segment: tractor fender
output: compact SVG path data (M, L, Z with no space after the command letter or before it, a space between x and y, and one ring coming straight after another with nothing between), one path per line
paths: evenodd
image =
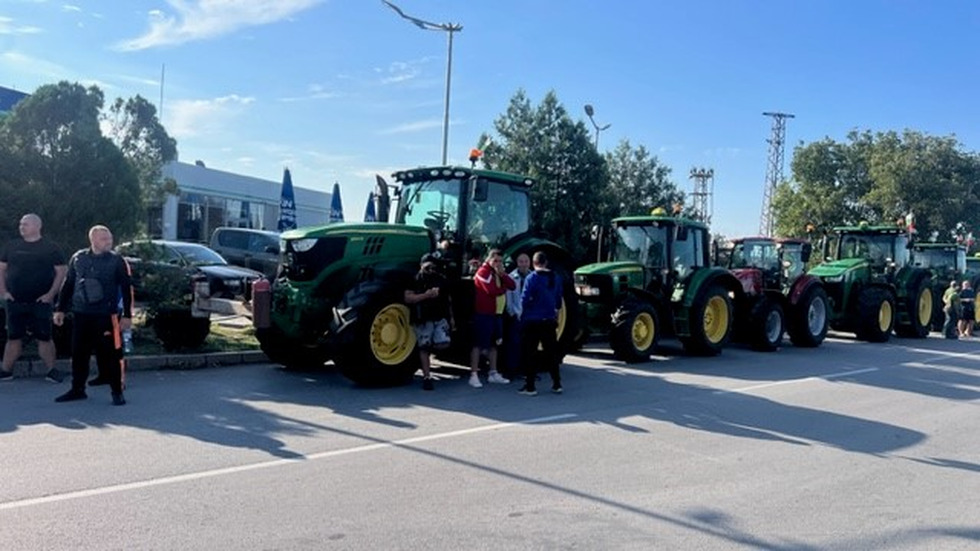
M519 254L524 253L532 257L534 252L541 251L545 252L549 260L549 264L552 268L561 267L571 274L576 264L567 250L558 244L552 241L538 237L521 238L507 245L503 252L505 261L509 261L515 259Z
M734 300L742 300L745 296L741 284L731 272L722 268L712 267L696 270L686 279L676 286L671 300L686 309L691 307L695 299L703 290L718 284L728 291Z
M823 284L821 280L814 276L804 274L797 278L792 285L787 296L789 304L793 306L796 306L801 298L814 286L822 286Z
M920 268L907 267L901 270L896 274L895 281L895 292L897 300L904 300L909 298L910 290L917 286L919 282L923 278L931 279L932 275L930 271Z
M756 268L741 268L730 270L739 282L744 293L748 295L759 296L763 294L764 285L762 271Z

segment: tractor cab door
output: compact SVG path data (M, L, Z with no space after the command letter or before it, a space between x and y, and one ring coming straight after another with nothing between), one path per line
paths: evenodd
M673 227L674 232L671 249L671 260L669 268L670 274L678 281L684 280L696 269L709 265L709 252L707 246L708 240L707 231L702 228L680 225Z

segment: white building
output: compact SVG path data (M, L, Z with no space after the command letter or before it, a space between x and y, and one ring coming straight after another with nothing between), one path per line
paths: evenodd
M206 242L216 227L229 226L277 230L282 183L206 168L202 162L191 164L175 161L163 166L163 177L175 180L180 191L179 196L170 196L162 208L152 209L149 215L149 232L152 237L188 241ZM294 186L297 226L323 225L327 224L332 194Z

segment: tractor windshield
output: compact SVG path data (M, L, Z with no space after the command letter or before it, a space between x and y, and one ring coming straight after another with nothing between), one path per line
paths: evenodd
M913 253L913 265L920 267L941 270L947 269L961 272L965 271L966 263L966 255L965 250L959 249L929 248L916 248Z
M896 265L903 266L908 263L909 256L908 247L908 239L906 234L889 233L843 233L838 240L837 259L859 258L870 259L873 264L884 265L893 261Z
M475 179L454 177L414 181L405 184L401 191L396 219L396 223L423 226L433 231L437 239L450 238L460 243L466 242L499 246L512 237L529 231L530 205L527 187L480 177ZM463 196L465 209L460 208Z
M669 226L633 225L617 226L616 243L610 261L631 261L639 263L646 267L655 268L662 268L666 266L665 257L665 247L668 237Z
M779 255L776 244L772 241L766 240L747 240L736 244L731 254L729 267L733 269L746 268L757 268L763 270L778 270L780 264L779 259Z

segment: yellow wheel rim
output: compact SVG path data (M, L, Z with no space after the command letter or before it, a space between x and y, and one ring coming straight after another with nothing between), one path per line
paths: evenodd
M725 336L729 325L729 313L726 302L722 296L715 295L709 299L704 311L704 316L703 323L705 337L712 343L720 343Z
M929 288L923 288L918 298L918 321L921 326L929 326L931 321L933 306L932 293Z
M557 339L560 340L564 332L567 321L567 310L564 299L562 298L558 311L557 316L557 326L556 331L557 335Z
M376 314L370 326L369 341L371 352L379 362L388 365L397 365L405 362L414 349L416 340L414 332L410 324L410 316L408 308L404 305L398 304L392 304L385 307Z
M887 332L891 328L893 313L891 303L887 300L882 302L879 311L879 318L878 316L879 327L882 332Z
M656 332L656 326L653 318L649 313L643 312L636 316L632 325L631 332L631 336L634 347L638 350L642 351L646 351L652 346Z

